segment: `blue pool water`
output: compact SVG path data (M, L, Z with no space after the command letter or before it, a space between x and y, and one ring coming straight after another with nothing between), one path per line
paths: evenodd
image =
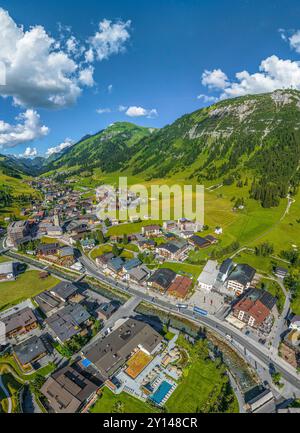
M169 382L165 381L163 381L153 395L150 397L152 401L154 401L159 406L166 395L170 390L172 387L172 386Z

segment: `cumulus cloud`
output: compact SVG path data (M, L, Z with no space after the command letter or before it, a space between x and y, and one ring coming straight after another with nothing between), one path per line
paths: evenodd
M128 107L123 105L119 105L118 107L118 111L121 112L123 112L127 110L128 108Z
M45 29L41 26L36 26L32 27L27 31L17 25L5 10L0 8L0 60L6 65L6 85L0 87L0 94L3 96L12 96L15 104L22 106L33 107L39 107L58 108L73 104L77 99L81 93L81 89L78 83L78 75L80 68L70 56L61 50L56 49L55 40L46 33Z
M216 97L203 94L199 94L196 99L203 100L204 103L211 103L216 102L218 98L216 98Z
M49 132L49 128L41 124L39 115L35 110L29 109L22 113L15 119L19 122L14 125L7 123L3 121L0 121L0 148L11 148L23 143L30 142L38 138L46 136Z
M111 109L109 108L100 108L95 111L99 114L110 113L111 111Z
M19 154L19 157L26 158L32 158L37 156L38 154L38 152L36 148L35 147L31 148L32 147L27 147L24 152L23 154Z
M81 70L79 74L79 82L84 85L88 87L92 87L95 84L93 76L94 72L94 68L91 66Z
M125 43L130 37L129 31L130 21L125 22L121 21L114 23L106 19L99 23L99 31L83 44L71 34L71 30L61 26L61 31L68 34L63 34L56 40L47 33L43 26L37 25L27 30L17 24L4 9L0 7L0 64L5 64L6 80L6 86L0 86L0 95L4 97L12 97L14 104L28 108L37 108L41 107L53 109L63 108L74 104L82 92L84 86L90 87L94 85L93 73L95 69L91 66L86 68L87 63L91 64L96 60L108 59L111 55L121 53L125 48Z
M220 69L214 69L213 71L205 70L202 75L202 84L207 87L212 89L216 89L225 88L228 84L228 78L226 74Z
M125 43L130 39L129 29L131 25L131 21L119 21L113 24L111 20L105 19L99 23L99 31L96 32L94 36L89 39L90 47L86 54L86 61L90 58L94 60L94 56L101 61L109 58L112 54L117 54L125 50Z
M146 109L142 107L138 106L130 106L126 111L126 115L130 117L142 117L153 118L158 116L158 113L156 109Z
M47 156L51 156L51 155L59 153L64 150L74 145L74 141L72 139L68 138L66 138L65 141L60 144L59 145L48 149L46 153Z
M288 88L292 88L300 90L300 62L296 61L279 59L275 54L261 61L258 72L252 74L247 71L242 71L235 74L235 80L230 81L224 73L220 70L219 70L227 80L222 80L218 83L214 79L210 80L209 71L205 71L202 76L202 83L210 88L214 82L213 88L221 91L220 98L222 99L230 97L235 97L250 94L256 94L268 92L271 92L277 89ZM222 75L218 72L219 76Z
M289 39L290 47L296 51L296 52L300 54L300 30L297 31L289 37Z

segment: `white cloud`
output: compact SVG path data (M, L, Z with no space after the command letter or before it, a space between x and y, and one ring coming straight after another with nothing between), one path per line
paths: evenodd
M88 87L92 87L95 84L93 76L94 70L95 69L91 66L88 67L80 71L79 76L79 82L84 85Z
M113 87L113 86L111 83L109 86L108 84L107 90L109 94L112 93Z
M300 30L298 30L290 37L289 38L290 47L296 51L296 52L300 54Z
M87 68L84 64L100 60L108 59L111 55L124 51L126 42L130 37L129 31L130 21L125 22L121 21L114 23L106 19L99 23L99 31L83 44L71 34L71 29L60 25L60 35L57 40L47 34L43 26L37 25L31 27L27 30L17 24L4 9L0 7L0 63L5 64L6 74L6 86L0 86L0 96L13 98L14 104L24 107L35 108L41 107L55 109L63 108L74 104L82 92L84 86L91 87L95 84L93 77L94 70L91 66Z
M220 69L214 69L213 71L205 70L203 74L202 75L202 84L210 88L214 89L215 87L216 89L225 88L228 84L228 78L226 74Z
M118 110L119 112L123 112L127 110L128 108L128 107L123 105L119 105Z
M213 96L209 96L204 94L200 94L196 97L198 98L196 99L203 100L204 103L210 103L215 102L219 99Z
M231 97L235 97L250 94L256 94L268 92L271 92L277 89L288 88L292 88L300 90L300 62L296 61L279 59L277 56L273 55L262 61L259 67L259 72L251 74L247 71L242 71L235 74L235 80L229 81L227 78L226 82L220 81L219 86L215 83L214 88L221 91L220 99ZM206 84L209 88L211 86L208 81ZM207 77L206 71L204 74Z
M28 109L23 113L19 115L16 119L19 123L12 125L7 123L3 121L0 121L0 148L11 148L23 143L30 142L38 138L45 136L49 133L49 128L40 124L40 117L38 113L32 109Z
M72 58L65 52L61 50L57 50L57 41L48 35L42 26L37 26L31 27L28 31L24 31L23 27L18 26L4 9L0 8L0 59L6 66L6 85L0 87L0 94L3 96L9 96L13 97L14 103L21 106L38 107L59 108L73 104L82 92L78 82L78 75L81 69ZM71 41L69 44L70 51L72 50Z
M120 21L113 23L109 20L105 19L99 23L99 31L95 33L95 35L89 39L90 46L86 59L90 58L88 57L94 58L89 50L92 50L97 59L101 61L109 58L112 54L117 54L125 50L125 43L130 39L129 29L132 21L125 21L127 22Z
M19 154L19 157L24 158L29 158L36 157L38 154L38 152L36 148L27 147L24 152L23 154Z
M55 147L49 148L46 153L47 156L52 156L50 155L56 154L74 145L74 141L72 139L68 138L66 138L64 142Z
M109 108L100 108L95 111L99 114L110 113L111 111L111 109Z
M132 106L128 108L126 112L126 115L130 117L142 117L153 118L158 116L158 113L156 109L146 109L142 107Z

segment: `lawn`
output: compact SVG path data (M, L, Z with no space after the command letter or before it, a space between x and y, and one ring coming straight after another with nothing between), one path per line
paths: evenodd
M91 251L91 257L94 261L98 256L100 256L103 254L110 252L112 252L112 245L108 244L103 244L98 246ZM120 256L125 259L131 259L134 257L134 253L131 251L124 249L121 254Z
M235 258L233 259L235 263L245 263L253 267L259 272L267 275L272 274L273 268L276 266L281 266L286 267L287 265L285 262L268 257L257 256L253 253L244 251L239 254L233 257Z
M130 235L128 234L141 233L142 227L147 226L153 224L158 224L162 222L160 221L144 221L142 222L134 223L122 224L110 227L108 230L107 235L110 236L121 236L125 234Z
M2 263L7 262L12 260L4 256L0 256L0 263Z
M4 282L0 283L0 310L17 304L29 298L31 298L42 292L51 288L58 284L60 280L52 276L42 279L39 277L40 271L30 270L22 274L17 277L16 281L8 282Z
M123 392L117 396L111 391L107 388L104 388L101 395L98 399L95 404L90 410L91 413L112 413L116 410L123 413L151 413L158 412L148 404L142 401Z
M16 413L19 412L19 392L22 387L22 384L14 378L12 374L8 373L6 373L2 375L2 380L5 387L8 391L11 397L12 405L12 413ZM1 388L0 391L0 407L1 405L3 410L6 414L8 411L8 403L7 399L4 394L4 393Z
M209 412L213 411L213 405L217 404L224 396L224 389L228 378L224 375L224 365L218 360L215 362L207 358L207 349L204 342L199 341L193 346L187 342L181 335L177 341L178 344L188 352L189 356L188 366L184 368L184 374L179 385L166 403L166 408L169 413L195 413L200 411ZM238 412L237 402L234 396L233 400L226 411L234 412Z
M183 263L165 262L159 267L164 268L168 268L179 274L185 275L192 278L197 279L199 276L203 268L203 266L198 265L194 265L187 263L181 262Z
M9 371L11 368L15 374L19 378L20 382L25 381L30 381L34 379L38 375L47 376L54 371L55 367L54 364L49 364L30 374L25 374L25 372L21 370L14 357L10 355L8 356L4 356L0 357L0 373L4 374L2 373Z

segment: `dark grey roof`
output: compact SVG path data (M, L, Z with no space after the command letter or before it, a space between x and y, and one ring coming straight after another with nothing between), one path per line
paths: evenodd
M168 288L176 277L176 273L172 270L167 268L162 268L156 270L153 275L149 278L148 282L157 284L165 289L169 289Z
M68 340L72 337L80 332L80 326L90 318L90 314L79 304L71 304L73 305L68 305L63 308L46 320L46 322L48 325L59 339L60 341L64 342Z
M51 293L47 291L45 291L38 295L34 298L42 312L47 315L48 314L52 311L60 306L62 302L55 297L51 295Z
M208 240L197 235L195 235L190 237L190 240L198 246L200 246L200 247L205 245L211 242L208 241Z
M44 354L48 353L40 337L34 336L14 347L14 351L18 359L21 363L23 365L30 363L37 358L43 354Z
M86 377L85 378L84 371L80 372L71 366L67 366L57 371L50 377L47 380L41 389L42 394L49 400L50 405L56 413L73 413L77 411L85 401L89 399L97 390L99 387Z
M67 300L75 293L76 293L77 289L75 285L69 282L61 281L63 282L58 283L55 287L51 289L51 293L52 293L62 299Z
M232 259L228 258L229 259L224 260L220 267L220 273L225 274L228 272L233 265L233 263Z
M26 326L29 326L37 321L36 317L32 309L28 307L25 307L25 308L21 310L3 318L1 320L5 325L6 333L9 333L20 328L22 328Z
M234 270L230 275L228 279L231 280L237 281L242 284L245 285L253 280L254 276L255 276L256 270L250 266L246 264L238 264Z
M57 250L59 246L58 243L53 243L49 244L40 244L37 249L37 250L42 252L45 253L49 251Z
M138 321L134 319L129 319L110 334L101 340L99 340L90 348L84 352L84 356L97 367L103 377L110 377L123 365L134 350L140 345L144 347L148 352L152 353L153 351L163 339L161 335L157 333L154 329L144 322Z
M175 254L180 248L174 244L172 243L164 243L166 244L162 244L156 248L160 249L164 249L171 253L171 254Z

